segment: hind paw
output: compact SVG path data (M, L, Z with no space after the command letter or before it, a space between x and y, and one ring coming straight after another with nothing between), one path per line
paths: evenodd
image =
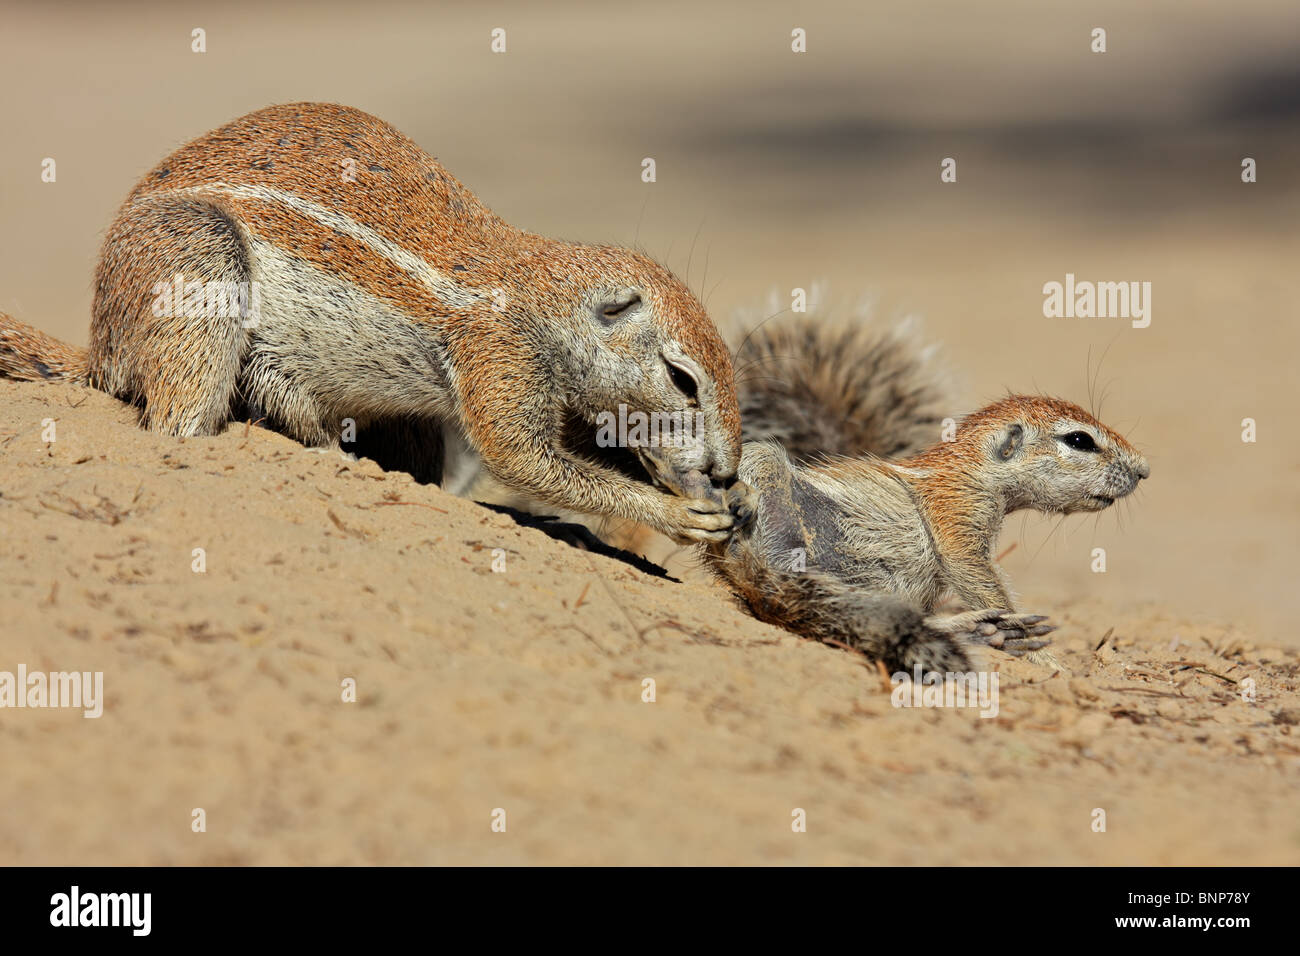
M1017 657L1044 647L1051 641L1041 639L1056 629L1055 625L1047 624L1047 615L1019 614L1006 609L982 609L941 617L932 617L926 620L932 628L949 634L963 641L995 648Z

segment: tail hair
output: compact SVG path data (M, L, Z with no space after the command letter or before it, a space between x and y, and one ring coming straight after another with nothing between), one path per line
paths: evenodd
M738 393L744 441L775 440L797 461L805 462L822 457L874 455L887 458L907 457L939 441L941 424L953 406L951 376L937 358L937 346L922 345L913 319L885 327L871 321L869 309L859 308L845 321L818 309L805 314L774 319L753 329L741 342L736 355Z
M52 380L67 380L86 385L89 381L87 355L85 350L62 341L16 320L6 313L0 312L0 377L29 381Z

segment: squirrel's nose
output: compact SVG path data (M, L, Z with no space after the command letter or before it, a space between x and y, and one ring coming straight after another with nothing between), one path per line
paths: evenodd
M1139 479L1145 479L1149 477L1150 473L1150 468L1148 463L1144 457L1138 457L1134 470Z
M738 468L721 460L715 459L709 462L706 472L714 483L724 488L730 488L738 479Z

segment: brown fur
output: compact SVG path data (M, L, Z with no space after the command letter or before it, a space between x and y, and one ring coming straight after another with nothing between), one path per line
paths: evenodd
M744 338L737 352L737 386L744 441L777 441L794 460L804 462L827 457L871 454L892 458L920 451L932 441L950 404L946 377L933 366L930 350L918 347L910 332L899 325L881 328L870 323L836 321L819 313L764 325Z
M581 512L637 519L681 540L719 540L735 519L717 504L674 500L615 462L563 442L564 423L574 418L590 427L598 414L620 405L646 412L699 411L706 424L698 444L679 453L673 467L702 468L721 484L733 479L739 459L740 423L729 353L704 310L683 284L659 264L631 250L553 240L519 230L495 215L433 158L391 125L352 108L299 102L260 110L203 136L169 155L132 190L108 233L98 265L88 355L12 321L0 322L0 372L24 378L41 367L78 378L143 407L142 425L177 435L214 433L234 416L260 417L306 444L336 446L347 419L356 423L364 447L423 478L437 480L447 443L477 455L490 472L522 494ZM159 315L153 307L159 288L180 273L187 282L260 285L268 321L250 326L253 316ZM668 365L697 382L697 395L684 394ZM623 313L603 312L606 303L631 301Z
M770 440L745 442L739 477L757 493L754 521L723 544L708 545L703 559L757 616L809 637L846 643L889 663L919 659L925 669L950 670L968 645L986 643L1054 665L1039 639L1052 629L1039 615L1018 614L992 552L1006 514L1024 508L1060 513L1103 510L1149 475L1148 463L1126 439L1074 404L1042 396L1009 396L959 420L953 441L941 441L943 387L919 342L864 326L852 331L811 316L760 327L742 350L757 362L758 378L750 385L753 363L742 367L740 389L748 434L763 433ZM970 610L946 617L932 614L946 593ZM1095 441L1097 451L1075 449L1071 434L1082 431ZM909 457L891 460L874 452L886 447L906 448ZM793 435L801 453L794 455L770 438ZM805 443L815 435L833 443L825 449ZM856 446L854 455L833 454Z
M16 320L6 313L0 311L0 376L23 380L41 380L64 379L88 385L87 359L85 351L55 338Z
M926 618L933 640L919 646L938 647L945 632L953 645L993 639L1005 648L1035 652L1043 643L1033 640L1051 630L1036 616L1014 615L1012 598L992 554L1005 515L1021 508L1064 513L1101 510L1115 499L1129 494L1150 471L1145 459L1124 438L1075 405L1057 399L1013 395L964 418L954 439L896 463L872 456L798 466L774 443L745 444L740 478L758 492L755 521L726 544L709 546L705 560L759 616L812 637L852 632L867 652L887 660L915 642L916 622L894 607L899 601L917 617L932 613L946 591L981 617L974 627L957 626L957 619ZM773 578L801 576L793 567L795 557L817 580L816 588L780 587L771 595ZM1097 452L1073 450L1062 439L1084 429L1097 439ZM893 595L893 602L872 605L866 595ZM826 623L828 615L841 617L833 628ZM941 653L931 662L937 670L944 659Z
M1088 426L1105 438L1097 461L1104 464L1100 481L1116 470L1132 475L1132 486L1116 485L1112 499L1128 494L1150 471L1145 459L1125 438L1073 403L1045 396L1007 396L966 417L958 427L956 441L939 443L921 453L897 463L916 496L948 569L948 584L969 607L1013 607L1010 593L993 564L993 552L1004 515L1023 508L1061 514L1083 509L1061 497L1055 463L1050 461L1051 440L1027 448L1027 460L1004 463L990 456L989 449L1003 437L1009 424L1017 423L1049 436L1058 422L1069 421ZM841 473L871 469L867 462L858 462L841 469ZM1045 475L1031 475L1035 461L1050 465ZM1012 470L1008 476L998 473L1005 468Z

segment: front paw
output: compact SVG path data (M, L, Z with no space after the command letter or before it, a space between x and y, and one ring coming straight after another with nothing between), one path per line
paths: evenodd
M713 543L725 541L730 534L748 525L757 513L758 492L743 482L735 481L729 488L723 489L718 487L698 470L675 474L671 487L680 497L681 513L687 516L684 524L688 526L680 537L684 540Z
M746 527L754 518L758 511L760 495L759 491L746 483L737 479L730 487L725 490L724 497L732 514L735 516L737 530Z
M707 477L697 470L693 470L679 475L677 483L680 495L693 500L708 500L715 503L721 502L735 519L735 527L739 529L747 526L757 513L759 501L759 492L748 484L736 478L729 487L720 488L712 483Z
M724 543L735 528L736 519L720 494L705 498L689 499L665 496L663 503L664 515L659 530L681 543Z
M660 528L678 540L716 543L725 541L729 533L748 524L757 512L758 492L743 482L736 480L727 488L720 487L699 469L677 469L662 450L654 447L643 447L635 450L655 485L677 498L665 507L671 512L666 526Z
M1047 646L1051 641L1039 639L1055 630L1057 626L1045 623L1048 619L1045 615L1018 614L1006 609L982 609L941 617L929 617L926 623L934 628L951 634L966 642L986 645L1018 657Z

